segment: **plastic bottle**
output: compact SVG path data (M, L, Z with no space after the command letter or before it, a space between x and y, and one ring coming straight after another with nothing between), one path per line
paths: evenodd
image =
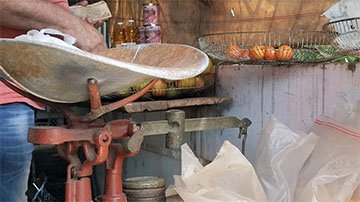
M113 44L112 42L113 47L121 46L122 44L126 43L125 27L123 23L124 22L118 22L116 27L115 28L114 33Z
M131 19L127 21L129 22L128 23L125 30L126 30L125 33L126 40L127 44L129 44L136 43L138 40L138 29L135 23L135 20Z

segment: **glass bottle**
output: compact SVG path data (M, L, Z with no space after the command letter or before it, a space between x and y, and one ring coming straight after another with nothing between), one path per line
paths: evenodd
M117 25L114 30L114 34L113 43L112 42L113 47L121 46L122 44L126 43L125 27L123 23L124 22L118 22Z
M131 19L127 21L129 22L128 23L125 30L126 41L128 44L135 43L138 41L138 29L135 23L135 20Z

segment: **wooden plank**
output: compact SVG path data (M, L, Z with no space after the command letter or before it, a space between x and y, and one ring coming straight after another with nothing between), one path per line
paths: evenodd
M229 107L224 110L221 115L224 116L234 116L240 119L245 117L250 119L252 123L248 130L248 137L246 147L247 149L246 156L253 155L254 158L254 150L258 134L259 133L258 128L262 127L260 120L262 115L262 101L263 101L261 92L262 90L262 79L264 75L268 79L268 70L264 70L263 66L247 65L226 65L218 67L218 80L216 80L216 95L225 97L229 96L233 97L233 101ZM202 135L201 151L202 157L206 159L212 160L215 156L224 140L228 140L237 147L241 148L241 141L238 137L239 130L235 129L226 129L222 130L206 131L206 135ZM214 113L209 110L209 114ZM206 114L203 116L212 116Z
M128 104L123 107L126 112L129 113L142 112L157 111L171 109L176 108L191 107L205 105L229 104L232 100L231 97L220 98L222 97L199 97L197 98L186 98L182 99L166 100L153 101L133 102Z
M305 127L308 129L312 124L312 123L321 112L322 86L322 65L307 65L306 67L303 65L293 65L289 67L282 67L278 68L270 67L274 70L273 85L268 89L264 89L264 93L271 93L272 100L271 111L272 111L271 116L264 116L263 121L264 127L270 119L272 115L275 115L277 119L287 124L287 126L295 130L303 131Z
M348 70L346 65L336 65L332 64L326 66L326 70L324 74L324 96L323 100L324 110L324 114L332 116L335 112L336 105L341 104L346 104L342 106L350 107L354 107L355 102L360 102L360 63L357 63L355 71ZM337 112L343 114L344 116L343 112Z

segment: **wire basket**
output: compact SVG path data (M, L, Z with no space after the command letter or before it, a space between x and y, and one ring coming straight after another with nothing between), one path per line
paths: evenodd
M333 46L334 46L339 49L342 54L360 56L360 17L356 17L358 18L352 18L330 22L324 25L323 28L324 32L331 38Z
M280 32L282 31L274 32L267 32L242 32L220 33L204 35L198 38L200 49L210 56L210 57L221 61L245 64L270 64L274 65L279 64L307 63L326 62L339 56L337 50L332 46L330 41L324 32L318 31L304 31ZM263 56L262 58L254 58L245 54L245 57L234 58L229 55L229 48L233 45L239 47L243 51L251 51L255 46L264 48L262 52ZM265 51L267 47L274 48L277 53L282 45L286 45L291 48L291 56L286 60L280 59L275 57L271 59L264 59Z

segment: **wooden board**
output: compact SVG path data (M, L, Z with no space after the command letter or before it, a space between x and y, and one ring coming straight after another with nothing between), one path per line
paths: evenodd
M199 97L197 98L186 98L182 99L166 100L153 101L133 102L128 104L123 107L126 112L128 113L143 112L158 111L172 109L177 108L190 107L208 105L224 104L228 104L231 103L232 99L231 97L224 98L214 97Z
M26 42L9 39L0 39L0 76L7 78L18 86L22 90L35 96L49 101L63 103L74 103L88 100L87 80L94 77L99 83L101 95L106 95L127 87L133 86L143 81L153 78L162 78L172 80L178 80L193 77L204 71L208 64L209 60L207 56L202 52L195 48L190 46L177 44L146 44L123 48L110 49L106 51L96 54L53 44L41 42Z

